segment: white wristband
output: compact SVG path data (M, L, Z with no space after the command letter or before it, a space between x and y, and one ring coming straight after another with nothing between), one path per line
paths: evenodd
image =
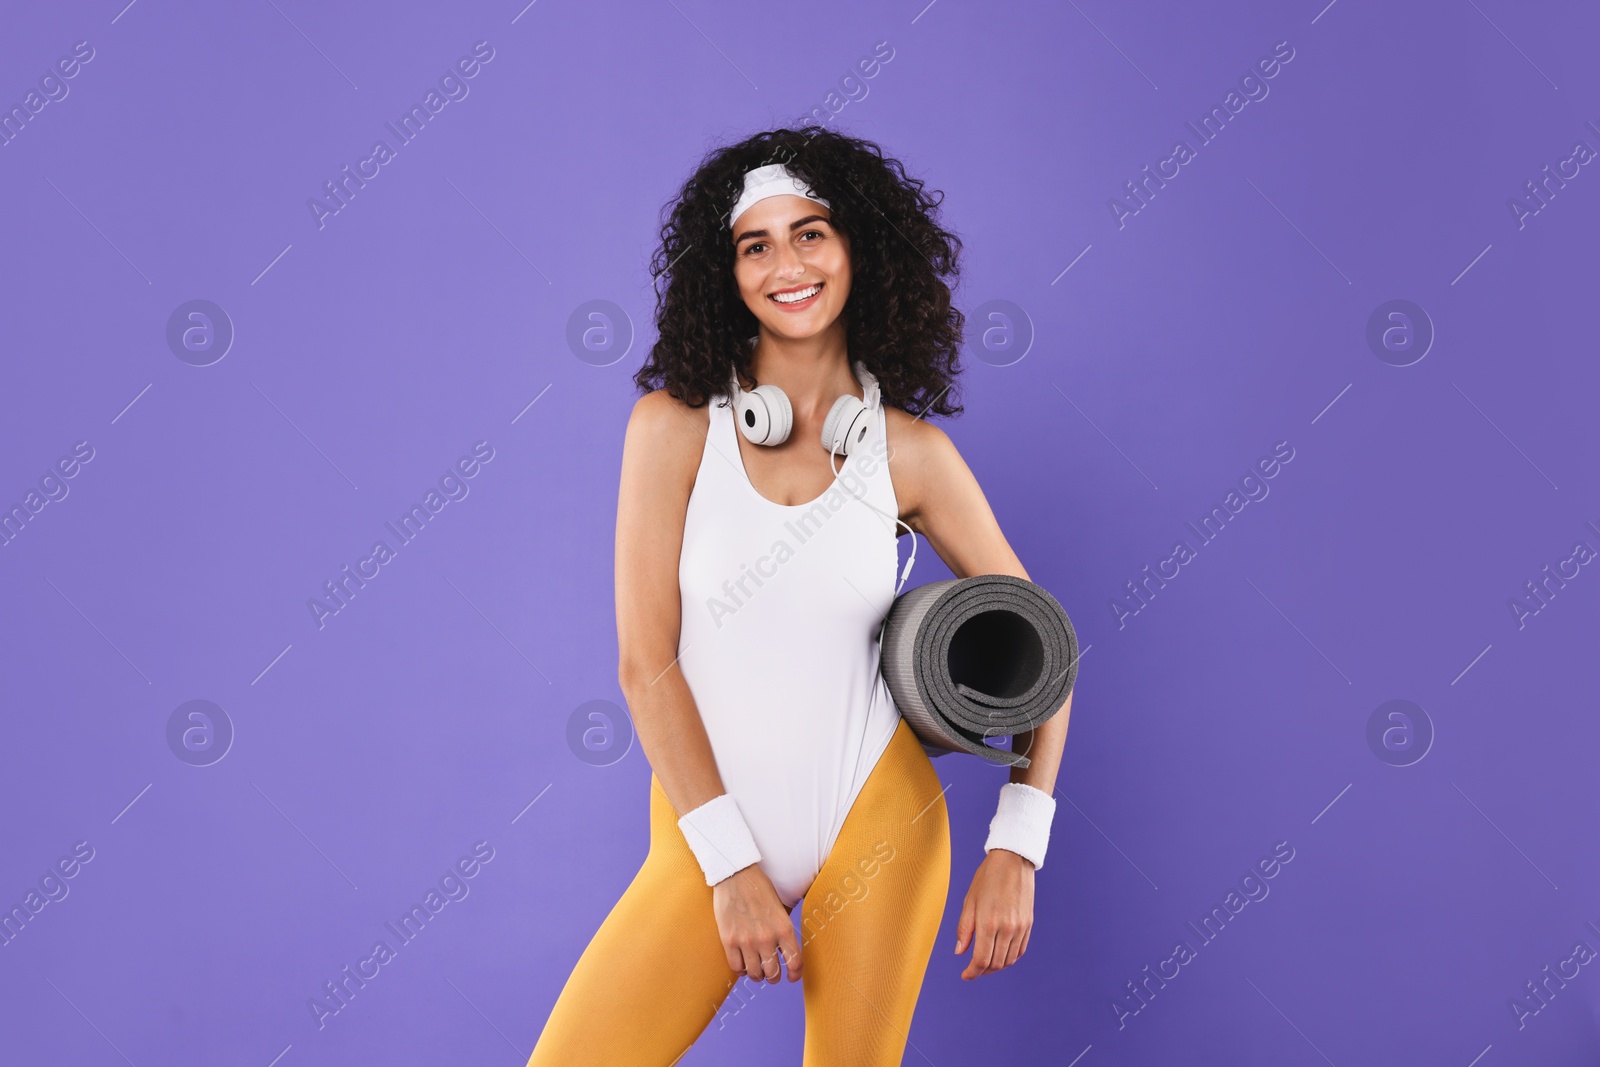
M1006 782L1001 788L998 808L991 822L984 852L999 848L1017 853L1031 862L1036 870L1043 867L1051 823L1057 802L1052 795L1022 783Z
M707 885L714 885L746 867L759 861L760 853L732 794L723 793L679 818L678 825L704 873Z

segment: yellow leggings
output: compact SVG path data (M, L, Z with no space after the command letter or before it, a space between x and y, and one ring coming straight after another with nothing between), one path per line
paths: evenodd
M891 741L857 797L826 861L801 903L799 933L805 1018L804 1067L877 1067L901 1064L914 1010L946 902L951 862L947 810L938 777L908 724L901 719ZM731 989L742 981L741 994L757 993L756 983L728 966L713 913L713 893L677 824L677 814L652 773L649 850L641 868L587 946L552 1010L527 1067L671 1067L714 1020L725 1026L744 998L723 1009Z

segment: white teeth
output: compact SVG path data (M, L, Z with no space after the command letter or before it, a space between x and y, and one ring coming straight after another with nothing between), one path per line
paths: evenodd
M804 290L782 294L775 294L771 297L776 301L784 303L793 303L807 299L819 292L821 287L820 282Z

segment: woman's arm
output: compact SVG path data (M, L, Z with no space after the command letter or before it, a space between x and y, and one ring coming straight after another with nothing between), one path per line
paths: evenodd
M625 435L617 514L615 586L619 652L619 679L647 759L671 805L680 818L726 792L704 724L677 659L682 624L678 574L687 506L707 433L708 412L691 409L661 390L636 401ZM751 863L713 885L713 911L730 969L758 981L778 982L785 962L790 981L799 981L803 972L792 920L759 863Z
M687 504L705 437L689 409L661 390L638 399L626 429L619 490L615 550L615 591L619 654L619 679L646 757L675 811L682 815L725 792L704 725L677 660L681 618L678 572Z
M928 541L958 579L981 574L1004 574L1032 581L1004 536L978 482L951 440L940 428L890 407L889 429L904 446L890 453L896 489L904 501L903 520ZM1029 756L1028 768L1011 767L1009 780L1032 786L1048 794L1053 790L1066 739L1071 703L1071 693L1059 711L1035 730L1020 732L1013 737L1012 750Z
M895 409L886 408L892 441L904 446L891 451L890 463L905 522L926 539L959 579L980 574L1005 574L1031 581L1003 534L974 476L945 432ZM973 955L960 976L966 981L1013 966L1027 950L1033 922L1034 866L1029 860L1003 847L988 850L963 901L954 950L958 957L970 947ZM1031 763L1026 769L1010 768L1010 780L1048 793L1052 792L1067 732L1070 696L1061 709L1036 730L1014 735L1012 751L1027 753Z

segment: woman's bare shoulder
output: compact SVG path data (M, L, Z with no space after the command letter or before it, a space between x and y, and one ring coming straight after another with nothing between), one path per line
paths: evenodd
M625 460L637 466L653 480L661 479L690 488L703 452L709 425L709 403L694 408L662 389L656 389L640 397L634 404L626 432Z
M955 454L954 446L947 434L939 427L887 403L883 406L886 438L889 446L889 467L903 519L919 515L930 486L941 485L951 456Z
M883 407L889 433L898 436L901 442L910 447L919 447L926 448L937 443L939 438L947 438L942 429L922 418L914 416L898 407L885 403Z
M885 404L886 435L890 448L890 459L909 475L937 473L939 467L954 451L954 444L944 430L922 418L915 417L900 408Z
M635 401L631 418L653 425L658 424L668 432L677 424L683 424L686 420L691 425L696 425L703 431L709 420L709 402L697 408L690 406L664 389L655 389L641 396Z

